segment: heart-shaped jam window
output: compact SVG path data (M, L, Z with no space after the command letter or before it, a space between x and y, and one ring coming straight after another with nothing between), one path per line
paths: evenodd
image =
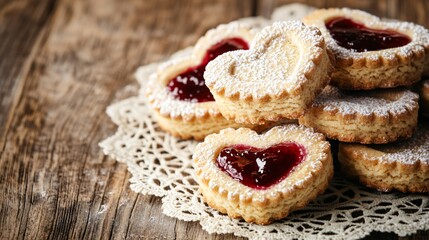
M293 170L297 166L305 159L306 153L304 146L293 142L287 142L274 145L268 148L263 149L245 145L235 145L226 147L221 151L216 160L218 167L234 179L249 187L260 190L268 188L286 178Z
M404 34L391 30L385 30L369 28L362 24L344 17L337 17L327 22L326 26L330 34L337 44L345 48L358 52L375 51L392 48L400 47L406 45L411 42L411 38Z
M175 98L183 101L200 102L214 101L213 96L208 88L205 84L205 81L203 75L207 64L218 56L226 52L243 49L249 49L248 43L240 38L229 38L221 41L210 47L206 52L201 63L199 65L190 67L184 72L173 78L166 86Z

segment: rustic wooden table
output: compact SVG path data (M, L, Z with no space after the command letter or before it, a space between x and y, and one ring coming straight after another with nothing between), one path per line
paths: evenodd
M95 239L99 238L128 239L237 239L231 235L210 235L203 231L198 223L187 223L162 215L159 198L134 193L129 188L128 180L130 176L125 165L103 155L97 143L115 132L116 127L105 114L105 106L136 93L137 84L133 78L133 73L139 65L162 59L177 50L192 44L211 27L242 17L256 15L268 15L273 8L291 1L225 0L216 1L190 0L183 1L135 0L124 1L116 0L0 0L0 201L0 239ZM318 7L346 6L363 9L380 16L412 21L429 27L429 2L424 0L416 1L384 0L363 1L310 0L302 2ZM367 239L398 239L395 234L372 233ZM429 239L429 231L420 231L413 236L399 239ZM136 88L122 89L132 83Z

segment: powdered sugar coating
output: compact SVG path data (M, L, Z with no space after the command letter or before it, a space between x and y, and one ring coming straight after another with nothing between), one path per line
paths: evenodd
M150 89L150 93L146 95L148 100L152 107L158 110L160 114L164 116L168 116L172 118L183 118L183 120L190 120L196 117L202 117L208 114L211 116L215 116L220 115L220 113L215 102L214 101L206 102L199 103L199 102L186 101L182 101L174 97L174 96L165 86L158 83L157 75L155 74L150 77L148 85L148 89Z
M197 43L191 52L187 52L169 60L159 65L156 72L150 77L147 89L147 94L148 101L152 107L158 111L163 116L174 118L181 118L184 120L190 120L196 117L213 116L221 116L215 101L203 102L182 101L175 98L166 87L169 80L182 71L192 66L198 65L208 48L225 38L239 37L250 43L260 27L270 23L269 21L261 18L247 18L242 20L220 25L216 28L208 31Z
M278 96L287 92L289 94L295 90L300 88L307 79L306 75L313 71L324 52L324 41L318 29L307 27L299 21L289 21L285 22L277 22L272 25L265 28L258 34L252 42L250 50L242 50L231 52L224 54L208 64L204 76L206 80L206 84L212 92L224 92L224 96L231 97L238 95L242 99L250 97L256 99L268 96Z
M351 115L358 114L366 116L373 115L383 117L387 117L402 114L418 107L418 95L408 90L395 89L364 91L345 91L333 86L327 86L312 104L312 107L319 108L323 108L324 111L333 112L338 112L344 115Z
M313 129L292 124L274 127L265 133L260 135L254 131L247 128L234 129L230 128L222 130L219 134L214 134L207 136L203 143L198 144L193 155L194 165L199 181L209 181L208 185L214 190L218 188L218 192L224 192L233 197L237 197L241 200L250 199L261 202L266 201L272 195L285 195L290 193L295 189L305 186L314 177L313 175L318 172L325 166L325 162L328 157L330 146L323 135L319 133L315 133ZM244 144L260 148L266 148L282 142L295 142L304 146L306 150L307 154L305 158L301 164L297 166L294 172L280 182L267 189L261 190L255 190L240 183L234 180L216 166L215 159L220 150L227 146L238 144Z
M412 165L420 162L425 164L429 164L429 124L426 122L420 122L417 130L411 139L397 142L391 144L381 145L370 145L369 147L384 153L380 160L390 162L399 162L402 164ZM422 119L422 121L427 121L427 119Z
M325 38L328 49L334 54L337 59L346 59L362 60L366 59L371 61L377 61L382 57L387 60L391 60L411 57L415 54L418 53L422 54L425 50L429 48L429 31L422 26L409 22L385 21L375 16L360 10L356 10L345 8L340 8L336 9L326 9L316 10L305 18L303 20L306 24L313 25L319 28ZM395 30L408 36L413 40L409 43L401 47L394 48L377 51L357 52L340 46L332 37L326 27L325 22L334 17L341 17L341 16L362 22L366 27L371 28L385 30Z

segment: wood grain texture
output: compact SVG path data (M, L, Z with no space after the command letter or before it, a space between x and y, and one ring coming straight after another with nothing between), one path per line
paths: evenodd
M0 157L0 186L1 196L0 239L137 239L168 239L209 238L208 234L202 230L198 223L189 224L164 216L161 212L159 198L135 194L129 188L129 175L124 164L119 164L103 155L98 146L98 142L115 132L116 127L104 113L107 105L136 93L136 84L132 76L137 66L164 58L168 54L193 43L208 29L221 23L252 14L249 1L144 1L137 0L124 3L112 0L80 1L66 0L57 2L50 24L43 26L49 34L40 48L36 49L29 73L21 78L23 89L13 111L6 110L11 113L8 135L4 134L4 148ZM213 238L233 238L230 236L217 236ZM124 87L133 83L135 87ZM208 15L201 21L202 14Z
M52 10L54 5L53 1L37 1L26 0L22 1L0 1L0 37L1 41L0 48L0 121L0 146L4 146L4 140L5 132L9 125L10 116L14 109L23 87L24 79L28 72L35 55L35 51L40 47L42 40L47 34L44 28L48 20L52 14Z
M102 154L97 144L101 140L113 134L117 129L104 112L106 107L114 102L136 94L137 85L132 76L136 68L140 65L159 60L180 49L193 44L208 29L222 23L253 14L269 14L274 7L290 1L222 0L185 0L181 1L133 0L125 2L118 0L23 0L0 2L0 36L2 40L0 47L0 100L0 239L218 239L240 239L230 235L209 235L195 222L187 223L162 215L160 198L136 194L130 190L128 180L130 176L124 164L120 164ZM427 24L428 3L424 1L340 1L302 1L315 7L340 6L358 7L376 14ZM373 233L368 239L399 239L393 234ZM428 231L421 232L405 239L428 239Z

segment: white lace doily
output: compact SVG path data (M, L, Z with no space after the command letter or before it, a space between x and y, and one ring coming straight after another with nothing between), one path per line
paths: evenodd
M263 226L247 223L241 220L232 219L210 208L203 202L194 178L194 172L192 166L192 154L197 142L179 140L160 130L156 122L152 117L151 111L146 105L142 97L131 97L108 107L107 113L118 127L117 133L100 143L105 154L110 156L118 161L126 163L131 174L131 189L139 193L148 194L162 197L162 209L166 215L187 221L199 221L203 229L210 233L232 233L238 236L247 237L251 239L288 239L292 238L301 239L356 239L361 238L373 231L394 232L401 236L414 233L418 230L429 229L429 196L421 194L380 193L354 184L336 175L327 191L303 209L292 213L286 218L271 225ZM273 20L283 20L290 19L311 10L302 6L293 5L283 8L273 15ZM149 67L141 69L140 74L150 71Z
M159 130L156 121L152 118L151 111L145 104L143 100L135 96L110 106L107 111L110 117L119 127L115 135L100 143L105 153L117 160L126 163L131 174L131 189L137 192L162 197L163 211L166 215L187 221L199 221L203 228L210 233L230 233L252 239L263 238L332 239L355 239L360 238L375 230L380 231L394 232L401 236L413 233L420 229L429 229L429 197L423 194L379 193L354 184L336 176L326 192L308 205L305 209L294 212L283 220L267 226L261 226L230 218L217 212L204 204L198 190L194 177L191 158L196 142L179 140Z

